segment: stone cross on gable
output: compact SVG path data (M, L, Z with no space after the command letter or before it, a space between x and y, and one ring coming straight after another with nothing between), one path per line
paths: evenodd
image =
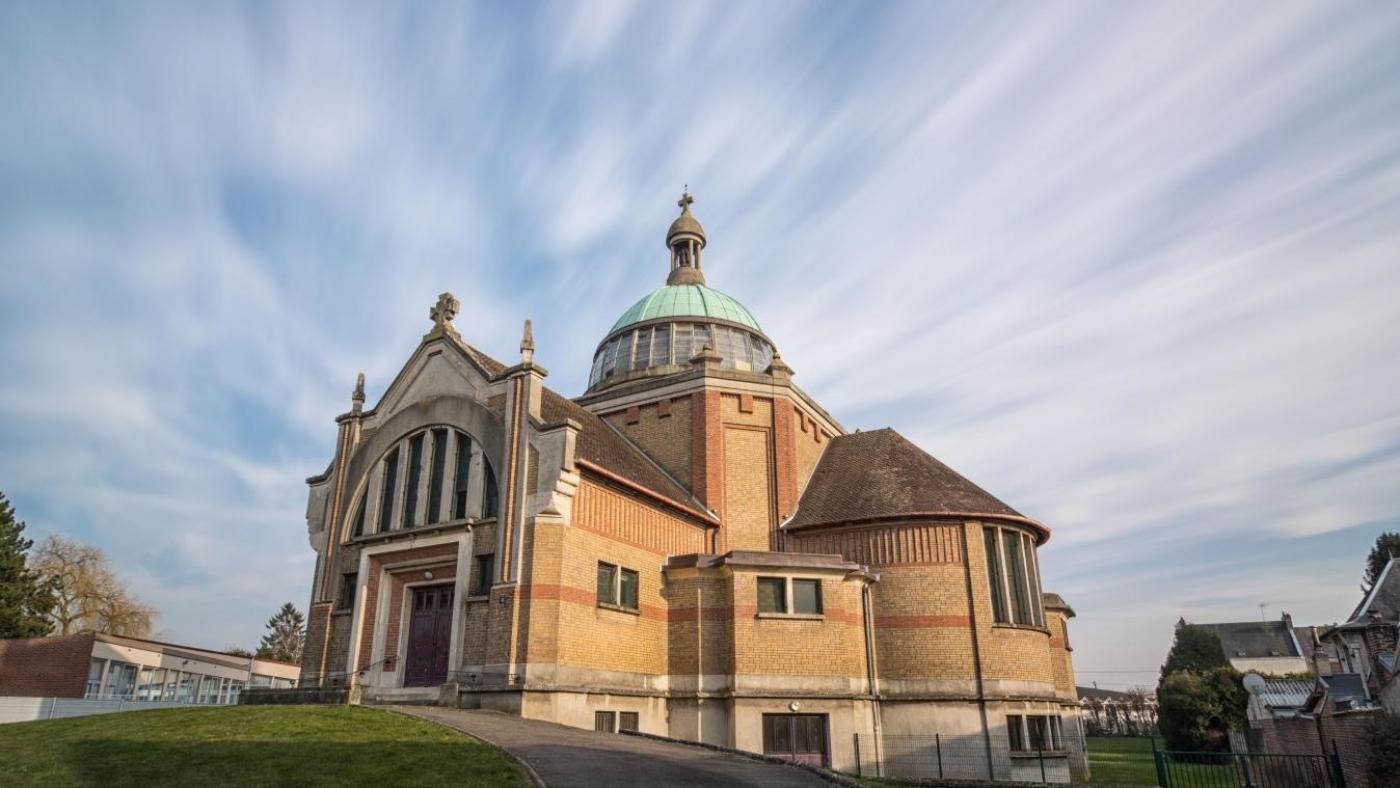
M429 311L429 315L437 329L452 330L451 324L460 307L459 301L448 291L440 294L436 303Z

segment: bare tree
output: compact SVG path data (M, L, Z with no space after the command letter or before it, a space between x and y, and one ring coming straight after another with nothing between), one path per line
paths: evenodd
M50 535L35 552L35 570L52 580L57 603L50 615L60 635L91 631L123 636L149 637L157 611L132 595L123 583L108 566L104 555L99 548L78 541Z

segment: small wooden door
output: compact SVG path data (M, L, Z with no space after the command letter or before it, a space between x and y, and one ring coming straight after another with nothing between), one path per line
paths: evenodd
M447 674L453 610L454 590L452 585L416 587L412 591L404 687L441 685Z
M764 714L763 719L763 733L764 753L798 762L821 766L827 766L826 714Z

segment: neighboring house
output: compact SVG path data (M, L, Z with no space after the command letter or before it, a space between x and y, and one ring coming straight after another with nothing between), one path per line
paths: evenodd
M75 635L41 638L0 640L0 697L36 697L175 701L187 703L233 704L245 687L292 687L301 671L298 665L136 638L86 633Z
M1154 693L1143 691L1128 692L1077 686L1076 691L1080 700L1081 717L1088 735L1118 735L1137 736L1152 735L1157 732L1157 701Z
M546 387L527 322L519 358L503 364L465 342L454 319L461 305L445 292L430 313L434 324L374 407L366 410L362 379L338 425L337 449L325 473L309 479L308 536L317 555L302 684L353 685L367 701L429 700L604 730L628 728L854 770L854 734L867 738L862 754L879 753L877 736L941 735L969 745L975 776L1040 776L1039 749L1054 780L1084 771L1078 711L1067 632L1068 604L1042 592L1038 550L1050 533L890 429L849 433L804 390L753 315L736 300L705 285L701 256L707 240L686 196L666 238L667 282L625 311L595 348L586 392L571 400ZM467 307L462 330L493 335L495 326L473 326L494 310ZM568 303L539 306L567 316Z
M1320 636L1324 645L1329 648L1331 657L1344 673L1353 673L1359 675L1370 698L1393 698L1397 691L1390 686L1396 683L1397 669L1397 651L1400 647L1400 577L1397 559L1392 558L1384 568L1374 584L1344 623L1326 628Z
M1311 673L1310 660L1296 636L1291 617L1286 611L1278 621L1191 624L1197 627L1214 632L1219 638L1226 657L1234 668L1242 673L1254 672L1276 676Z

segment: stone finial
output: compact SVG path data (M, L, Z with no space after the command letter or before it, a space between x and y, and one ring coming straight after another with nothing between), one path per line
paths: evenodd
M523 364L529 364L533 363L533 355L535 347L533 338L532 325L531 320L524 320L524 326L522 338L520 346L521 360Z
M363 372L358 373L355 387L352 393L352 412L357 414L361 412L365 398L365 374Z
M783 379L789 379L793 376L794 372L790 366L783 360L779 352L775 348L772 359L766 373L776 378Z
M711 342L707 341L699 352L688 362L693 366L698 366L707 369L718 368L724 359L720 354L716 352Z
M460 308L460 302L449 292L443 292L439 296L434 306L429 309L429 316L435 325L430 334L443 333L457 334L452 322Z

